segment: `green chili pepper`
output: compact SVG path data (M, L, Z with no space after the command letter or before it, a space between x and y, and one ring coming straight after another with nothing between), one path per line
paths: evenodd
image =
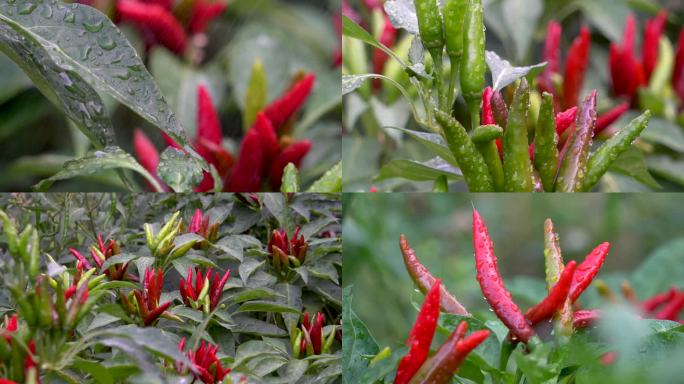
M502 128L497 125L485 125L477 127L473 132L472 139L475 145L482 155L488 167L496 191L504 191L504 177L503 168L496 143L496 140L502 138L504 132Z
M550 290L558 281L564 268L563 260L559 243L558 235L555 231L551 219L547 219L544 224L544 247L545 269L547 290ZM573 330L572 326L573 312L570 301L566 298L566 302L555 318L554 326L558 334L567 337L571 335Z
M180 211L176 211L172 216L167 222L161 229L156 237L156 242L160 243L170 234L174 231L173 230L177 225L176 221L177 221L180 215Z
M542 103L540 109L538 122L534 140L534 163L535 167L538 171L545 191L549 193L553 191L556 174L558 166L558 159L559 155L558 148L558 136L556 133L556 128L554 112L554 104L553 95L545 92L542 96Z
M292 344L293 357L296 359L299 359L301 350L302 333L298 330Z
M628 125L598 148L590 157L587 166L587 173L582 185L581 191L589 191L599 180L605 173L613 162L630 147L632 143L641 133L647 126L652 113L648 110L641 115L631 121Z
M485 52L485 34L483 16L483 8L481 0L471 0L465 16L463 40L463 57L460 68L460 77L461 89L470 111L472 127L478 127L480 117L479 115L482 92L485 84L485 73L486 69Z
M330 350L335 339L336 327L337 326L333 325L331 330L324 342L322 350L323 353L328 353Z
M488 192L494 190L493 183L486 163L482 155L477 149L463 126L449 114L439 110L435 110L435 116L444 131L444 135L449 147L457 161L462 172L468 188L472 192Z
M418 20L418 24L421 40L424 46L431 54L436 62L438 57L441 58L441 53L445 43L442 20L438 3L438 0L415 0L416 15Z
M16 255L18 251L19 247L18 232L15 226L11 222L7 215L4 211L0 210L0 219L3 223L3 229L8 242L9 250L11 254Z
M561 156L562 157L555 188L559 192L574 192L581 189L586 172L587 160L589 155L596 118L596 91L593 91L584 101L576 119L575 127L568 141L564 147Z
M504 141L503 145L504 151L504 175L505 181L504 190L508 192L532 192L534 188L533 174L533 170L529 154L529 145L528 141L527 128L529 100L529 91L527 82L523 77L516 89L509 113L507 125L504 135Z
M448 192L448 181L445 175L440 175L435 181L433 188L433 192L444 193Z
M38 275L40 256L40 242L38 234L36 230L33 230L30 239L30 245L29 262L28 266L29 270L29 277L34 278Z
M450 78L448 87L448 105L452 104L455 91L456 82L458 78L458 72L460 67L460 63L463 52L464 19L468 6L468 0L446 0L443 11L444 13L444 31L447 54L450 60Z

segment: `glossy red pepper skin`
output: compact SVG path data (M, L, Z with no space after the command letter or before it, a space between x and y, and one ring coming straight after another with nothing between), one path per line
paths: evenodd
M610 249L610 243L604 242L596 247L590 254L586 256L582 263L578 266L574 276L572 285L570 289L569 298L573 303L578 299L581 294L590 284L593 279L598 273Z
M279 130L283 125L307 100L313 88L316 76L312 73L306 75L303 79L294 84L284 95L267 106L264 112L275 128Z
M679 313L684 309L684 292L678 292L654 317L658 319L665 320L677 321Z
M634 97L639 86L645 84L645 80L643 68L641 63L636 57L634 50L634 41L636 30L636 22L634 15L630 14L627 19L622 44L623 45L611 44L609 54L609 65L612 82L612 88L614 96L625 96L631 99Z
M394 384L408 384L411 379L427 359L439 316L441 280L439 278L432 287L426 296L415 323L408 337L407 344L410 348L408 354L402 358L399 363L396 375L394 380Z
M577 37L573 42L568 52L565 65L563 89L562 108L565 109L578 105L579 95L581 90L589 60L589 51L591 39L589 30L586 26L582 26L579 37Z
M573 313L573 328L577 329L584 328L588 326L593 324L601 318L601 312L597 310L580 310Z
M525 312L525 316L531 325L537 324L552 317L563 308L569 293L575 271L576 261L570 261L565 267L562 272L557 283L551 289L548 295L539 303Z
M298 169L300 166L302 161L311 149L312 143L308 140L302 140L289 145L282 150L272 162L269 177L271 187L275 190L279 190L281 185L284 169L288 163L293 163Z
M673 70L672 83L676 93L679 96L680 100L684 100L684 28L681 28L676 49L675 60L675 65Z
M514 336L522 342L526 343L536 334L531 327L517 305L511 298L511 294L505 287L502 279L498 270L497 259L494 254L492 241L489 236L487 228L478 211L473 209L473 237L475 252L475 259L477 275L477 279L485 298L501 321L506 325Z
M494 117L491 104L491 100L493 93L492 87L487 86L483 92L482 99L482 108L481 125L492 125L496 124Z
M656 295L646 300L641 303L641 308L644 313L649 313L655 310L660 306L668 302L672 299L677 295L677 288L673 287L665 292Z
M594 131L595 136L602 132L621 117L625 113L629 110L630 105L627 101L614 107L610 110L604 113L597 118Z
M415 252L410 246L406 237L402 234L400 237L400 248L406 268L413 281L422 293L426 294L437 280L421 262L419 261ZM442 284L440 295L440 307L446 312L466 316L470 315L463 305L452 295L448 291Z
M570 128L575 121L578 110L578 107L574 106L564 111L557 113L555 117L556 123L556 131L560 138L564 134L567 129Z
M274 128L270 121L263 113L259 113L254 125L247 133L241 144L238 158L228 182L227 189L232 192L253 192L261 190L261 182L266 170L270 165L270 160L274 157L278 150L277 139Z
M203 33L206 29L208 24L213 20L220 16L227 8L227 4L221 0L217 1L199 0L194 0L194 4L188 25L188 29L192 34Z
M558 93L552 79L554 74L560 73L560 58L561 54L560 45L562 30L562 26L554 20L551 20L547 27L546 37L544 49L544 59L547 63L547 66L543 73L539 76L538 81L539 89L540 93L547 92L555 95Z
M647 81L649 80L657 64L659 52L659 42L664 30L667 20L667 11L661 9L655 18L647 20L644 32L642 47L642 60L645 79Z
M173 14L163 6L158 4L149 4L140 2L133 0L120 0L116 2L117 11L124 21L130 21L140 28L150 32L154 37L154 39L174 53L181 54L184 52L187 45L187 37L183 28Z

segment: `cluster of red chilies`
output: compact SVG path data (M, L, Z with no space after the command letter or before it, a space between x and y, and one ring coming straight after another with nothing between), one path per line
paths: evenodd
M205 239L210 242L214 242L218 235L218 223L210 223L210 216L208 215L205 216L201 210L197 208L194 213L189 223L186 233L193 233L197 234L201 236ZM203 242L197 245L201 247Z
M588 28L584 25L580 31L580 35L573 40L565 61L564 68L561 68L561 43L562 26L557 22L553 20L548 24L544 49L544 59L547 63L547 67L538 78L538 88L540 92L547 92L554 95L556 111L563 109L568 110L578 105L580 92L583 84L585 75L589 62L591 36ZM624 102L607 111L598 117L594 129L594 135L597 135L617 120L628 110L630 105L628 102Z
M210 384L221 383L226 375L231 372L231 368L224 368L216 354L218 350L218 346L201 341L199 347L194 351L191 350L184 353L193 364L192 370L195 378L200 380L205 384ZM185 368L181 362L176 362L176 371L181 374L185 372ZM186 343L186 339L182 338L178 346L179 351L183 352Z
M467 323L463 320L448 338L432 356L428 358L432 342L437 326L440 308L440 302L441 280L436 280L428 292L422 305L417 318L407 340L409 351L399 362L396 375L393 384L423 383L442 384L451 383L453 375L458 369L469 353L484 341L489 335L489 330L479 330L474 332L466 337Z
M323 354L324 345L323 334L323 327L325 320L324 314L319 312L314 315L313 319L310 319L309 313L305 311L301 325L301 331L295 341L295 345L293 346L293 352L295 352L295 357L317 355Z
M193 285L193 267L188 267L187 279L181 277L179 290L183 301L186 305L195 309L203 307L205 312L213 311L217 306L223 292L223 289L230 275L230 270L226 270L222 277L216 271L212 276L212 268L207 269L206 273L203 276L199 267L195 267L195 281Z
M100 233L97 237L98 242L97 246L94 245L89 248L92 258L97 267L96 275L106 260L120 253L120 248L114 239L109 239L106 244L106 246ZM107 275L108 279L113 281L118 280L138 281L136 276L127 273L129 262L111 265L104 273ZM69 248L69 250L74 257L78 260L77 267L80 263L87 271L93 268L90 262L77 250L73 248Z
M499 273L497 260L487 228L478 211L473 210L473 238L477 279L485 298L496 315L510 329L512 341L520 341L527 344L537 333L534 327L551 318L562 311L566 305L576 304L576 302L598 273L610 249L610 243L599 244L578 266L574 260L563 266L562 258L558 260L560 273L557 280L543 300L523 313L513 300ZM402 234L400 245L406 267L412 279L422 291L432 290L439 280L435 279L425 267L419 262L415 253ZM442 294L437 302L443 310L458 315L469 316L468 311L442 287ZM573 314L579 322L589 311L578 311ZM549 232L553 235L551 226Z
M23 359L23 371L13 373L24 377L24 381L28 381L30 377L34 377L36 382L40 384L40 377L38 373L38 366L35 360L36 350L35 340L30 339L27 344L28 352L23 348L13 348L12 335L16 335L18 330L18 316L14 314L9 318L5 318L4 326L0 328L0 366L5 358L14 359ZM0 378L0 384L18 384L17 382L4 378Z
M288 265L292 261L295 265L304 263L308 249L308 245L303 235L299 235L300 227L298 226L289 240L287 233L284 229L273 230L267 246L267 249L275 263L282 265ZM296 260L290 260L291 256Z
M133 291L136 301L138 314L143 322L144 326L150 326L162 315L171 304L170 301L160 304L160 300L163 283L163 272L160 268L158 270L147 268L144 275L142 290L138 289Z
M187 49L189 40L188 36L203 34L208 24L223 13L227 7L227 3L222 0L193 0L188 8L187 2L179 2L174 7L174 2L170 0L116 0L116 13L114 20L133 24L140 32L148 50L153 46L160 45L179 55L183 54ZM92 0L80 1L89 5L94 5Z
M207 89L203 85L198 86L197 115L197 135L193 144L198 153L210 164L214 166L221 177L224 191L229 192L253 192L262 190L262 185L266 180L272 190L279 190L284 169L288 163L293 163L298 167L311 148L311 142L307 140L294 141L286 132L287 123L306 101L314 86L315 75L311 73L299 80L280 98L274 101L258 114L255 122L244 137L240 146L239 154L236 160L222 145L223 138L219 118ZM154 145L141 130L136 130L134 134L134 145L136 154L142 166L161 181L156 175L159 162L159 153ZM202 182L195 188L195 192L207 192L214 188L214 178L206 171ZM180 149L177 143L165 135L167 145Z

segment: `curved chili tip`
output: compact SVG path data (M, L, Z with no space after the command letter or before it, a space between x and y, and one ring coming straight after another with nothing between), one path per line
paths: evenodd
M422 293L427 293L437 280L418 259L415 251L411 248L405 235L401 234L399 243L405 266L411 278ZM440 307L446 312L458 315L467 316L471 315L460 302L442 285L440 291Z
M548 295L539 303L526 311L525 316L530 324L534 325L553 316L557 312L562 309L568 297L575 272L576 262L571 260L565 267L562 272L557 283L552 287Z
M602 313L598 310L581 310L573 313L573 326L575 329L584 328L593 324L600 319Z
M438 278L426 296L415 323L408 337L407 344L410 348L408 353L400 360L394 382L394 384L408 384L409 382L427 359L439 316L439 309L441 280Z
M680 312L684 309L684 292L680 292L670 300L655 316L656 319L665 320L677 321L678 316Z
M641 306L642 312L649 313L655 310L660 306L665 303L670 301L677 293L677 289L675 287L671 287L668 291L655 295L649 298L642 302Z
M585 289L590 285L592 280L598 273L610 249L610 243L604 242L595 248L579 265L576 270L570 290L569 297L572 303L576 301Z
M485 298L501 321L505 324L516 338L526 343L535 335L535 332L529 324L517 305L511 298L510 292L506 289L498 269L496 256L494 254L492 242L490 238L485 224L477 210L473 208L473 236L475 252L475 258L477 274L477 279Z

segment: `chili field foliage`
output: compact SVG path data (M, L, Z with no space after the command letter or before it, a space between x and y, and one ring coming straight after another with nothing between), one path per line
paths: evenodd
M337 383L341 374L341 203L335 195L313 194L75 194L1 194L2 235L0 249L0 381L6 383Z
M0 1L0 162L3 173L0 190L11 191L41 190L92 191L216 191L241 192L314 190L322 193L341 190L340 144L339 39L334 27L337 1L228 0L168 1L151 2L138 0L72 1Z

